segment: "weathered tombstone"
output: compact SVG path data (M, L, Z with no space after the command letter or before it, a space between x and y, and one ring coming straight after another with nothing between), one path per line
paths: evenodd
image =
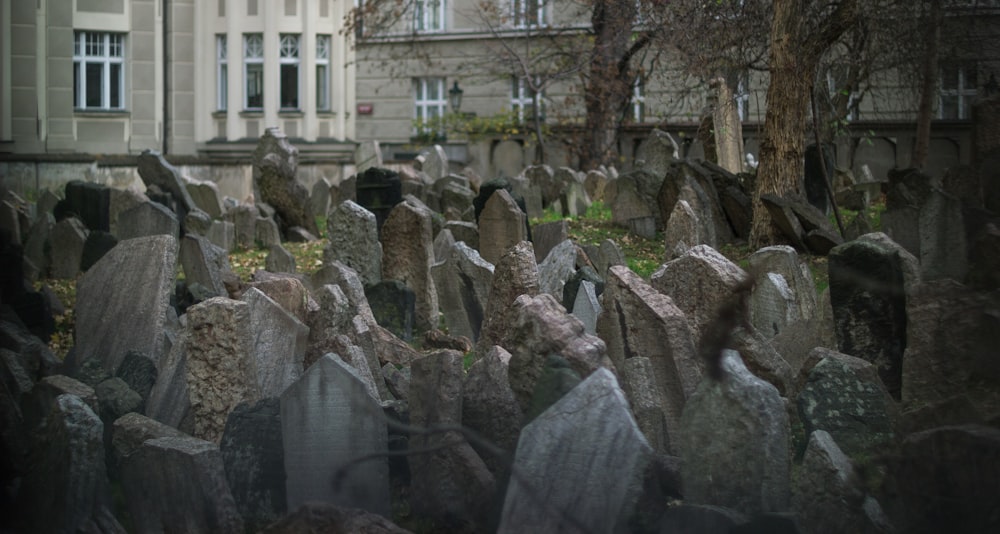
M599 317L603 310L595 287L595 283L588 280L582 280L579 285L576 298L572 307L571 313L581 321L584 325L584 329L586 333L596 335L597 322Z
M434 263L445 261L448 256L450 255L452 247L457 241L449 228L444 228L435 236L433 245L434 253ZM475 247L478 251L478 237L477 240L477 246Z
M330 196L331 183L326 178L321 176L317 180L313 186L310 196L310 200L312 212L317 216L326 216L330 208L331 202L331 194Z
M596 261L594 263L599 276L605 277L608 269L613 266L618 265L626 265L626 260L624 254L618 244L613 239L605 239L600 243Z
M767 272L757 278L748 303L750 322L756 330L768 338L776 336L788 325L797 321L801 315L798 309L795 294L783 276L777 273Z
M495 265L508 248L527 239L526 215L517 205L510 193L503 189L498 189L490 196L478 218L480 233L480 254L485 261Z
M664 230L664 235L666 256L665 260L670 261L681 255L694 245L706 244L701 236L701 222L686 200L679 199L674 206Z
M209 181L201 181L193 180L186 183L186 189L196 207L209 215L213 219L221 217L225 210L222 201L222 197L216 183Z
M308 328L276 302L256 288L249 288L240 299L249 306L249 332L253 333L252 356L255 363L257 381L259 385L261 397L277 397L301 376L308 337Z
M327 220L327 238L330 244L323 250L324 263L339 261L356 271L365 286L372 285L381 280L383 248L379 240L379 228L375 214L351 200L345 200L332 209Z
M415 513L446 525L486 525L494 489L494 477L460 432L444 432L439 433L415 433L410 435L409 446L412 450L438 449L434 454L410 456L409 461L412 493L411 504ZM461 425L463 405L462 386L464 375L461 352L452 350L441 350L412 362L409 392L410 424L419 428Z
M693 338L699 341L705 328L715 317L717 310L747 275L742 269L709 246L699 245L688 250L684 255L661 266L650 278L651 285L662 293L670 297L678 308L683 311L691 327Z
M783 245L763 247L749 256L748 261L751 268L758 273L776 273L782 276L795 297L795 302L801 319L809 319L817 315L817 301L815 284L808 266L800 262L794 248Z
M57 221L69 216L75 216L82 220L89 230L110 231L110 189L104 185L90 182L72 181L65 185L65 198L57 203L53 210L53 215Z
M189 194L184 184L184 180L179 170L165 160L159 152L147 149L142 152L138 159L138 172L145 185L149 188L157 189L169 195L173 202L179 209L176 213L178 219L183 219L186 213L198 208Z
M51 234L56 224L54 217L50 214L42 214L35 222L28 231L24 241L23 258L23 266L26 280L32 281L49 276L51 269L51 244L50 240Z
M176 214L160 204L153 202L144 202L120 214L117 220L118 232L117 236L120 240L124 240L152 235L167 234L177 239L180 231L180 225Z
M377 140L359 142L354 152L354 162L357 174L363 173L370 168L377 168L383 166L382 155L380 145ZM342 199L353 198L353 195L346 197Z
M926 281L944 278L948 278L959 281L964 280L968 269L968 252L962 202L957 198L944 192L937 188L932 187L919 211L920 260L921 280Z
M268 272L275 273L296 273L296 262L294 256L285 248L279 244L273 244L268 247L268 254L265 259L265 268Z
M484 354L492 345L498 345L511 329L509 318L511 306L520 295L536 296L539 291L539 283L538 270L531 243L526 241L521 241L508 249L494 266L493 276L479 338L476 347L477 353Z
M604 287L604 281L590 265L585 265L571 274L567 280L563 288L562 301L564 308L571 312L574 310L574 305L579 293L580 284L584 281L588 281L592 284L595 295L599 296L603 293Z
M828 263L830 288L838 347L841 352L866 360L877 366L880 377L894 398L901 399L902 359L906 344L906 291L919 279L917 260L899 245L893 242L884 234L874 233L837 247L831 250Z
M742 125L736 105L736 99L724 78L715 78L710 81L710 87L714 90L715 104L713 108L713 130L716 154L719 166L733 173L742 172L744 155L743 146Z
M226 220L232 223L234 228L235 245L239 248L246 249L253 249L256 245L256 222L260 214L258 210L255 206L242 204L227 210L225 216Z
M582 216L586 213L592 202L586 191L584 184L580 178L573 178L567 182L560 197L560 201L562 205L562 212L564 216L571 217L577 217Z
M147 440L122 461L122 486L128 511L137 532L214 532L228 534L244 533L244 525L226 480L223 460L217 445L194 437L161 437Z
M463 242L458 242L453 247L450 255L445 261L432 266L432 273L437 291L440 310L450 334L465 336L474 342L478 340L483 322L494 271L494 266L483 260L478 252Z
M51 277L58 279L75 279L80 270L80 266L85 242L87 238L88 232L81 221L73 216L62 220L53 227L50 234L51 258Z
M607 344L608 354L617 369L624 371L627 367L627 360L636 357L648 358L653 376L650 381L657 390L653 393L662 409L665 420L661 435L650 435L650 440L659 445L658 452L676 454L678 450L677 438L682 411L688 397L693 393L701 378L700 364L691 330L684 314L668 296L660 293L625 266L609 268L603 300L605 309L597 322L597 333ZM652 432L652 428L643 427L643 431Z
M912 169L896 169L888 172L888 183L884 184L886 209L881 216L882 230L893 240L916 257L921 258L920 211L932 189L932 177Z
M204 234L207 239L217 246L228 252L234 249L236 242L235 227L233 223L228 221L213 220L206 233Z
M551 295L562 302L563 296L563 289L567 280L576 271L577 247L573 240L566 239L553 248L542 262L538 264L540 291Z
M186 284L200 284L209 290L216 296L223 296L228 294L225 285L225 281L235 279L236 275L231 271L227 253L203 237L189 233L182 240L180 250L180 260L185 276Z
M296 226L302 227L314 235L319 234L309 197L309 192L296 178L298 163L298 149L293 146L278 128L268 128L260 139L253 155L253 180L256 201L270 205L280 217L284 231Z
M607 193L610 198L608 206L612 213L612 221L619 226L627 226L629 220L647 217L660 218L657 206L657 195L664 181L664 174L657 174L644 167L623 175L608 184Z
M532 242L534 246L536 261L540 263L547 257L550 251L560 244L569 239L568 230L568 224L566 220L560 220L535 225L532 230Z
M643 160L643 170L661 178L665 175L670 164L679 158L679 148L677 143L669 133L655 128L640 146L636 157Z
M256 531L285 516L287 503L285 481L284 452L280 415L280 400L272 397L263 399L255 403L244 403L235 407L227 419L220 446L227 482L237 508L248 530Z
M281 233L277 223L273 218L261 216L256 218L254 222L254 244L259 247L267 248L281 243ZM295 235L291 227L288 231L290 241L297 241L292 237ZM309 239L303 240L308 241Z
M390 517L388 465L385 458L361 460L366 455L388 451L387 431L382 409L350 367L329 355L321 358L294 384L282 394L280 414L286 476L287 509L292 511L308 501L326 501L342 506L359 508Z
M134 391L139 394L142 400L142 407L141 412L145 414L145 407L152 388L156 382L157 372L156 365L149 356L137 351L128 351L120 364L115 376L121 379Z
M627 530L627 520L634 510L641 478L653 452L632 418L628 403L614 376L609 370L601 368L525 427L520 437L498 529L498 533L541 532L614 532Z
M828 432L844 453L853 458L864 458L883 450L894 442L898 413L893 401L879 379L875 368L866 361L818 347L810 353L810 358L820 358L819 362L809 371L807 381L796 399L799 417L807 434L819 429Z
M726 350L722 356L723 380L706 377L687 401L681 420L679 439L685 502L695 504L713 504L728 507L751 516L763 513L787 511L790 495L789 418L780 395L774 387L751 374L734 351Z
M402 188L399 174L394 171L382 168L372 167L356 175L356 203L376 215L377 231L381 236L382 227L394 207L402 201Z
M177 256L177 242L166 234L135 239L119 243L84 275L77 284L76 329L76 356L79 363L93 357L101 358L109 373L113 373L129 350L136 350L152 355L157 360L165 351L165 334L170 303L170 295L174 288Z
M444 150L440 145L435 145L422 149L414 161L414 168L427 174L432 183L437 181L445 177L449 174L449 161L447 155Z
M605 188L609 180L607 175L599 170L591 170L586 173L583 184L589 198L593 201L603 201Z
M496 176L508 178L518 175L524 169L525 165L524 148L519 140L504 140L499 142L493 147L492 154L492 162L496 170Z
M408 342L413 339L413 326L415 318L415 293L400 280L382 280L374 284L366 286L364 292L375 320L379 325L387 329L401 339Z
M383 248L387 252L382 264L382 278L400 280L413 290L415 297L415 309L414 326L416 331L421 332L435 328L438 323L439 306L437 291L431 272L431 267L434 260L431 212L425 208L418 207L408 202L401 202L394 207L385 222L381 232Z
M511 354L501 347L493 346L469 367L462 388L462 408L461 421L463 425L477 432L489 444L511 455L515 449L522 422L522 411L509 385L508 368ZM499 457L477 440L470 443L494 475L510 472L505 457Z
M107 456L109 462L108 467L109 473L116 481L120 479L121 467L123 460L139 449L142 444L148 440L163 437L189 437L183 432L136 412L130 412L115 420L112 425L112 439L108 442L110 450Z

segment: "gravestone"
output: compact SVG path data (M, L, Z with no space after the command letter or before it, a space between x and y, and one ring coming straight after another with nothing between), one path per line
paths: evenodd
M251 323L250 307L247 303L222 297L214 297L187 309L185 365L187 386L194 426L193 436L216 443L220 440L228 414L236 405L261 399L261 387L258 381L259 372L274 372L274 368L257 369L257 349L262 349L251 327L260 325ZM277 377L267 377L269 381Z
M528 239L525 213L518 207L510 193L503 189L498 189L490 196L478 218L480 234L480 255L486 261L495 265L508 248L520 242Z
M377 167L373 167L357 174L356 187L356 198L357 204L371 212L375 215L377 226L377 232L381 235L383 225L394 207L402 201L402 188L399 174L391 170Z
M247 304L249 309L249 330L253 335L251 350L256 369L256 376L261 397L277 397L303 374L303 362L307 346L309 329L288 311L258 289L251 287L242 294L241 300Z
M81 220L89 230L110 231L110 189L105 185L74 180L66 184L64 198L52 209L56 222L68 216L75 216Z
M586 265L571 274L567 280L563 288L562 301L564 308L571 312L574 310L574 304L578 296L580 284L584 281L588 281L592 284L595 295L599 296L603 293L604 287L604 281L591 266Z
M577 253L578 248L572 240L566 239L553 248L542 262L538 264L540 291L551 295L561 302L563 298L563 289L566 282L576 270Z
M180 231L180 226L177 216L171 211L162 205L154 202L144 202L120 214L117 220L118 231L117 236L120 240L124 240L152 235L167 234L177 239Z
M786 511L789 505L790 487L789 418L780 395L774 387L751 374L734 351L726 350L722 358L724 378L719 381L706 377L687 401L680 423L679 452L684 461L681 468L686 503L725 506L751 516L763 513Z
M244 532L244 524L227 483L222 456L217 445L194 437L161 437L147 440L122 461L122 488L127 508L137 532L214 532L226 534L239 534Z
M461 423L479 434L486 443L512 455L516 447L523 416L519 405L509 385L508 368L511 355L504 348L494 345L469 367L462 388L462 404ZM492 473L498 476L509 471L509 466L504 458L491 453L481 442L474 441L470 444L478 453Z
M275 243L268 246L268 254L265 259L265 268L268 272L275 273L290 273L294 274L297 271L295 257L286 249L282 245Z
M661 178L665 175L670 164L680 158L678 144L671 134L655 128L640 146L636 158L643 161L642 168L643 170Z
M584 180L584 188L589 198L593 201L604 201L604 192L609 180L607 175L599 170L591 170L586 173Z
M116 481L120 480L122 462L140 448L143 443L148 440L163 437L188 437L183 432L136 412L132 412L123 415L112 423L112 437L108 444L111 450L107 456L109 461L109 472Z
M326 217L331 206L331 194L330 196L331 183L326 178L321 176L317 180L313 185L310 196L310 200L312 212L318 216Z
M617 265L626 265L626 259L619 245L613 239L605 239L600 243L595 266L599 276L604 277L610 267Z
M495 267L483 260L478 252L463 242L458 242L453 246L450 256L443 262L434 265L431 269L438 295L439 307L450 334L468 337L473 343L479 339Z
M287 503L285 481L284 454L280 416L280 400L272 397L252 403L244 403L235 407L227 419L220 445L220 451L225 469L226 479L237 509L249 530L256 531L285 516Z
M612 213L612 221L619 226L627 227L629 220L650 217L659 218L657 203L657 195L664 180L664 175L655 173L644 167L622 175L617 179L609 183L606 193L609 198L607 205ZM654 223L658 228L659 224Z
M100 358L109 374L115 371L128 351L135 350L149 354L157 361L166 350L166 334L171 293L174 288L177 257L177 243L171 236L159 235L120 242L80 278L77 284L77 305L75 309L76 355L78 363L93 357Z
M25 280L32 281L49 276L51 269L51 252L50 239L51 233L56 224L55 218L50 214L42 214L30 227L24 239L24 245L22 258Z
M272 206L280 219L283 231L296 226L303 228L313 235L319 234L309 197L309 192L296 178L298 166L298 149L290 143L284 133L276 128L268 128L260 139L252 157L255 200Z
M236 242L235 227L232 222L219 220L213 220L205 235L207 239L217 246L228 252L234 249Z
M193 180L186 183L186 189L196 207L207 214L214 219L220 218L224 213L225 209L222 202L222 196L219 191L217 184L210 181L203 181Z
M616 369L624 370L629 359L637 357L647 358L653 374L651 382L656 388L655 395L664 412L664 434L649 437L652 442L665 446L657 452L678 454L677 438L682 411L686 401L693 393L701 378L701 365L692 333L685 315L670 297L658 292L640 277L624 266L616 266L609 269L603 299L605 309L597 322L597 333L607 344L607 351Z
M80 266L81 271L86 272L106 254L117 245L118 239L108 232L100 231L90 231L84 244Z
M415 318L415 293L400 280L382 280L372 285L366 286L364 292L376 322L407 343L413 339L413 326Z
M185 185L185 181L178 169L166 161L159 152L147 149L142 152L138 159L138 172L146 187L156 189L168 195L171 201L164 205L173 209L169 204L174 204L179 208L175 213L178 220L182 219L188 212L198 208L189 194Z
M937 188L932 187L919 211L920 262L921 278L924 281L946 278L960 281L964 280L968 271L968 250L962 202L957 198Z
M508 249L494 266L493 276L479 338L476 345L476 352L483 355L491 346L499 344L504 339L511 329L509 318L511 306L520 295L536 296L539 292L539 275L531 243L526 241L521 241Z
M701 222L686 200L679 199L674 206L664 230L665 249L667 262L677 258L694 245L706 244L701 236Z
M323 252L324 263L338 261L355 270L365 286L372 285L381 280L383 248L379 240L379 228L375 214L351 200L345 200L332 209L327 220L327 238L329 243Z
M519 140L504 140L496 143L492 148L492 162L495 168L496 176L503 178L509 178L517 175L524 169L525 165L524 148Z
M532 165L525 168L522 175L532 187L536 187L540 195L541 207L546 208L550 207L553 203L558 201L562 190L562 184L555 176L555 170L549 165L542 164L540 165Z
M58 279L75 279L80 270L82 255L88 232L81 221L73 216L59 222L51 230L50 238L51 256L51 277Z
M896 400L900 399L902 382L902 359L906 344L906 292L919 278L917 260L899 245L891 241L885 234L874 233L837 247L831 250L828 264L831 300L838 348L843 353L863 359L875 365L883 382Z
M913 169L894 169L888 173L888 183L882 185L885 192L885 210L881 216L881 226L883 232L917 258L921 258L920 212L932 188L932 178Z
M733 173L742 172L744 153L742 129L742 123L737 110L736 99L724 78L715 78L710 81L710 86L714 93L715 105L712 111L713 137L719 166Z
M414 292L415 298L414 329L421 332L435 328L438 323L439 307L437 291L431 272L431 267L434 260L432 225L432 215L428 209L406 202L400 202L391 212L385 222L381 232L383 248L386 252L382 265L382 278L398 280L404 283Z
M422 149L414 161L414 168L427 174L432 183L446 177L449 173L449 163L447 155L444 150L440 145L432 145L434 146Z
M375 168L382 167L383 163L380 145L377 140L359 142L354 152L353 159L357 173L363 173L370 168ZM343 199L353 198L353 195L347 197L343 197Z
M232 223L234 228L235 246L242 249L251 249L256 247L256 223L260 214L257 208L251 205L241 204L227 210L225 216L226 220Z
M525 427L519 440L513 468L516 474L509 483L498 530L499 533L539 532L614 532L627 530L626 521L634 511L643 472L653 453L632 417L628 403L613 374L607 369L601 368Z
M581 280L578 289L576 298L573 304L571 313L581 321L584 325L584 331L589 334L596 334L597 321L603 310L595 287L595 283L588 280Z
M781 274L769 272L757 277L748 304L750 322L757 331L763 334L767 338L772 338L784 330L786 326L795 322L801 318L794 293L785 279Z
M793 293L798 311L802 319L809 319L817 315L817 301L815 284L808 266L800 261L794 248L782 245L761 248L749 256L748 261L751 268L759 273L776 273L781 275Z
M574 173L575 178L567 182L560 197L560 201L563 215L567 217L578 217L582 216L586 213L592 202L586 191L583 181Z
M209 242L206 238L192 234L188 234L182 239L180 251L180 260L185 276L185 281L188 285L199 284L206 288L216 296L224 296L228 294L225 285L225 280L233 280L237 278L230 268L228 256L226 251Z
M532 244L533 242L537 262L542 262L553 248L565 241L569 238L568 233L568 224L566 220L559 220L535 225L532 232Z
M328 355L321 358L294 384L282 394L280 414L286 476L287 509L292 511L308 501L325 501L341 506L359 508L388 517L390 513L389 476L387 460L383 458L357 461L368 454L388 451L387 432L382 409L350 367Z
M457 241L449 228L444 228L435 236L433 245L434 253L434 261L435 263L444 261L450 254L451 248ZM475 247L478 251L478 245ZM475 240L478 242L478 238Z

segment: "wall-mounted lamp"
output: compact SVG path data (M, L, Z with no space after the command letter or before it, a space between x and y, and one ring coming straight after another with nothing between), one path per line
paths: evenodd
M458 113L461 107L462 99L464 91L459 87L457 79L454 83L452 88L448 90L449 100L449 104L453 113Z

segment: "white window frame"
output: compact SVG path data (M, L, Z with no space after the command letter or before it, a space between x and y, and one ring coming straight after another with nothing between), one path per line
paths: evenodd
M414 0L414 31L427 33L445 31L445 0Z
M263 33L248 33L243 35L244 65L244 109L248 111L262 111L264 98L263 72L264 54L264 46ZM251 95L259 95L260 105L251 105Z
M513 27L522 29L545 26L547 24L546 15L546 8L547 0L510 0L509 8L510 12L510 19Z
M645 84L643 79L641 76L637 76L633 85L631 106L632 110L631 117L635 123L641 123L645 122Z
M227 34L216 34L216 51L217 67L216 71L217 79L217 99L216 106L218 111L226 111L228 107L228 62L227 57L228 53L227 38Z
M418 121L429 121L437 117L443 117L448 107L448 94L446 88L446 81L444 77L413 78L414 104L414 119ZM416 129L414 133L418 135L433 133L426 130ZM444 134L439 130L438 134Z
M316 81L316 110L322 112L327 112L331 110L331 79L330 81L331 72L329 68L332 43L332 36L325 34L316 34L316 52L315 59Z
M950 68L942 68L939 81L938 119L967 120L971 118L971 111L972 103L978 92L977 82L978 78L975 65L960 65ZM945 109L945 99L955 99L955 116L946 116ZM950 87L945 89L946 74L955 74L954 88ZM973 80L969 79L969 72L973 73Z
M74 53L73 58L74 78L74 108L84 110L125 110L125 34L121 33L78 31L74 35ZM88 66L98 65L99 73L93 73L100 77L100 89L99 102L89 105L87 100L92 100L95 95L88 95Z
M515 76L511 78L511 111L521 123L534 120L535 112L534 107L533 91L523 78ZM540 117L544 117L544 92L538 93L538 102L541 109ZM534 111L530 116L526 116L525 112L528 108Z
M300 34L283 33L279 35L279 111L299 111L301 104L301 49L302 39ZM286 69L294 68L294 89L293 94L286 94L286 81L291 81L285 78Z
M733 96L735 103L738 117L740 121L746 123L749 119L749 106L750 102L749 79L749 75L746 73L738 77L736 90Z

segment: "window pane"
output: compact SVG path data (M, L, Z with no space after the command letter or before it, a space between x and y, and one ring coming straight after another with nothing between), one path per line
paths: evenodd
M246 64L247 101L246 105L248 109L259 109L263 107L263 64Z
M280 69L280 79L281 97L280 108L287 108L298 109L298 65L292 64L283 64Z
M946 66L942 68L941 89L952 90L958 89L959 68L952 66Z
M110 86L110 98L109 107L113 109L118 109L123 107L121 100L121 89L123 84L122 73L122 65L118 63L113 63L109 65L110 69L110 78L109 82Z
M946 119L955 119L959 118L958 111L959 100L957 96L941 96L941 118Z
M102 107L103 79L103 65L99 63L87 63L85 66L86 102L84 107L89 108L98 108Z
M328 110L330 106L328 88L329 84L327 71L327 67L324 65L318 65L316 69L316 79L317 109L322 110Z
M75 62L73 69L73 106L78 108L82 107L80 91L81 90L80 81L80 70L81 66L79 62Z
M436 100L440 99L440 88L438 83L436 83L436 80L427 80L427 100Z
M228 86L228 73L227 64L220 65L219 76L219 84L218 107L219 110L227 110Z

